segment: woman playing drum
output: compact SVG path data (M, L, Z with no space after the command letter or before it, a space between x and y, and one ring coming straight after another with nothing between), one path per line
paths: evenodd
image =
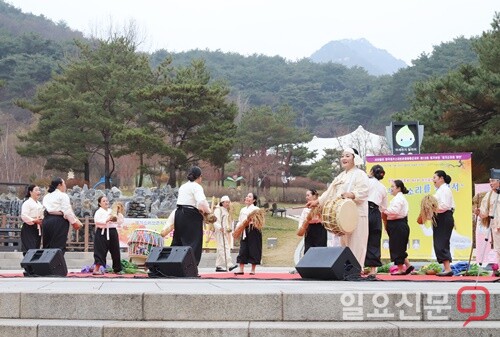
M171 246L191 246L193 250L196 261L198 266L201 259L203 239L203 217L201 212L210 213L210 209L201 185L202 175L201 169L194 165L190 170L187 177L188 181L179 188L177 203L177 209L175 213L174 228L174 233Z
M318 207L310 208L305 207L303 210L301 215L299 219L299 229L297 233L298 236L305 236L304 243L304 255L310 247L327 247L327 232L325 228L321 222L321 214ZM318 198L318 192L314 189L309 189L306 193L306 201L317 200Z
M409 206L404 194L408 194L408 191L401 180L394 180L391 185L391 193L394 197L391 201L388 208L384 212L387 216L387 231L389 238L389 242L390 258L398 268L397 272L396 272L391 275L403 275L410 274L414 269L407 258L408 254L406 253L409 238L410 230L408 223L408 214ZM404 265L406 265L406 270L404 269Z
M322 206L330 200L334 200L338 198L352 199L356 205L357 213L357 226L352 232L341 236L340 241L341 245L345 247L349 247L352 252L361 266L364 264L367 249L368 231L368 178L367 174L355 166L364 164L357 150L352 148L348 148L343 151L341 158L341 164L344 171L337 176L330 185L328 189L322 194L318 200L312 200L307 203L307 207Z

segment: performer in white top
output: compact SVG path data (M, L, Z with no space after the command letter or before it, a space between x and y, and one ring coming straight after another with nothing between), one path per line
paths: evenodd
M327 247L327 232L325 228L322 224L321 213L318 207L308 208L306 206L303 210L299 219L299 229L297 233L298 236L305 236L304 241L304 254L312 247ZM314 189L309 189L306 193L306 201L317 200L318 198L318 192Z
M122 270L121 262L119 237L117 227L124 223L124 218L123 213L117 210L114 215L109 207L109 202L106 196L99 196L98 201L100 208L95 212L94 219L96 227L96 230L94 238L94 275L100 275L104 274L104 268L100 268L106 266L106 256L109 250L112 260L112 268L115 273L120 273Z
M42 224L43 248L60 248L64 254L69 230L69 223L73 226L74 229L78 230L82 225L81 223L74 213L70 201L69 197L66 193L66 185L64 180L58 177L53 180L48 190L48 194L44 196L42 203L45 209L45 216Z
M358 212L358 221L356 229L352 233L340 236L340 242L342 246L349 247L360 265L363 266L366 254L368 235L368 190L369 180L367 174L356 166L364 164L359 155L357 150L352 148L348 148L343 151L341 158L341 164L344 171L335 178L326 191L322 194L318 200L313 200L307 203L307 207L322 206L329 200L340 198L350 198L356 203Z
M369 274L374 275L377 273L377 267L382 266L381 257L381 250L382 221L381 212L387 208L387 188L379 181L384 178L385 172L381 165L374 165L371 169L369 175L369 193L368 197L369 217L369 232L366 257L364 265L371 268Z
M261 264L262 254L262 234L261 229L264 224L262 223L257 223L258 216L254 217L251 215L256 215L260 209L257 206L257 195L253 193L248 193L244 200L245 206L241 209L233 237L240 238L240 249L237 258L237 263L240 265L239 272L235 272L236 275L244 275L244 264L251 263L251 270L250 274L254 276L256 265Z
M235 269L238 266L232 262L231 253L231 244L232 236L231 234L232 216L230 212L230 206L231 202L229 196L225 195L221 197L219 204L214 211L217 220L214 223L215 236L217 245L216 256L216 272L224 272Z
M203 216L201 212L206 213L210 213L210 209L201 185L202 177L201 169L196 166L192 166L187 176L188 182L184 183L178 190L177 209L175 213L174 228L174 233L171 246L191 246L193 250L197 265L198 265L201 259L203 239Z
M499 197L500 193L500 169L491 169L490 179L489 182L491 189L483 198L479 209L476 213L482 218L482 225L491 227L491 233L493 238L494 248L497 254L497 260L500 261L500 201Z
M21 239L23 256L30 249L39 249L41 244L41 225L42 223L44 210L42 204L38 201L40 196L40 188L35 185L29 185L27 189L27 193L25 197L25 200L22 205L21 213L21 217L23 224L21 231Z
M414 269L408 259L407 249L410 231L408 220L409 204L403 194L408 194L408 191L401 180L394 180L391 185L391 193L394 197L391 201L388 208L384 212L387 216L387 227L386 229L389 236L389 242L390 258L398 268L397 272L396 272L391 275L403 275L410 274ZM406 270L404 269L404 265L406 265Z
M438 189L434 195L438 202L438 207L437 214L435 214L436 221L436 225L433 229L433 242L435 254L438 262L443 264L444 270L443 272L437 273L437 276L454 276L450 266L452 259L450 248L450 240L454 224L453 212L454 210L455 204L451 190L448 185L451 181L451 177L441 170L439 170L434 173L433 180L434 186Z

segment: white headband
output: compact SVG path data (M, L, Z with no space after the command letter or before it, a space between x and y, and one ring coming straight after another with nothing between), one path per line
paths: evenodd
M363 161L359 155L355 153L354 149L352 148L348 148L344 149L344 152L347 152L353 154L354 158L354 165L357 166L363 165Z

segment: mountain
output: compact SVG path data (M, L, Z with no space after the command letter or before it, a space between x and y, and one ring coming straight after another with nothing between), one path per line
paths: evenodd
M348 67L356 66L365 68L370 75L386 75L395 73L399 69L409 66L404 61L397 59L385 50L379 49L373 46L370 42L365 39L358 39L356 40L348 39L331 41L312 54L310 58L313 62L320 63L339 63Z

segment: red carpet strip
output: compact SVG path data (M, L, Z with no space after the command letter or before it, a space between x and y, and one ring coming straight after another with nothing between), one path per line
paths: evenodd
M398 281L421 282L475 282L477 278L479 282L500 282L500 277L490 276L481 276L478 278L475 276L463 276L441 277L434 275L401 275L395 276L387 274L377 274L376 278L366 276L354 278L353 281ZM205 273L200 275L200 279L241 280L302 280L301 276L297 273L273 273L265 272L259 273L258 270L255 275L245 272L244 276L228 272L222 273ZM66 277L73 278L94 278L117 279L124 279L145 278L149 277L147 273L139 274L124 274L120 275L111 273L107 273L103 275L93 275L90 273L70 272ZM10 274L0 274L0 278L15 278L24 277L22 273L14 273ZM307 281L312 279L303 279Z

